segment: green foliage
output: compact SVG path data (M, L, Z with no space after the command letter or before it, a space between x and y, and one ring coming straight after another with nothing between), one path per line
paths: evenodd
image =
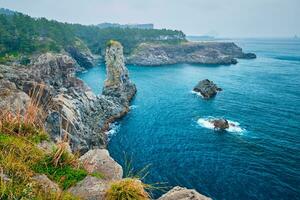
M43 159L35 165L33 166L33 170L38 173L45 174L52 180L56 182L65 190L74 185L78 182L82 180L86 177L88 173L84 170L80 168L76 168L72 166L69 162L69 155L65 154L64 153L61 157L60 165L55 166L54 162L53 161L53 155L48 155Z
M111 40L116 40L122 43L125 54L129 54L140 42L159 42L176 43L181 41L185 41L185 36L181 31L150 29L118 28L107 28L101 29L96 26L87 26L76 24L61 23L53 20L48 20L44 18L35 18L16 12L10 15L0 14L0 63L10 61L16 57L15 54L29 55L35 52L43 52L50 51L57 52L68 49L71 46L78 47L80 50L89 48L94 53L103 53L105 49L107 42Z

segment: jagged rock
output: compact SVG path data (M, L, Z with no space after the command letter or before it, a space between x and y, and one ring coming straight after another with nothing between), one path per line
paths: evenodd
M123 99L123 103L127 104L134 95L136 92L136 88L135 84L131 83L131 82L129 78L129 74L124 62L123 48L121 44L120 43L115 41L111 41L106 50L106 54L105 56L107 76L103 90L103 95L120 98Z
M95 149L87 152L87 153L80 157L80 161L83 165L84 169L90 173L98 172L102 173L105 177L105 179L112 180L117 180L121 179L123 175L123 171L121 166L110 157L109 152L105 149Z
M114 83L105 89L105 95L96 96L80 79L76 78L75 74L80 68L70 56L62 54L47 53L35 57L31 59L32 62L27 66L10 66L0 65L0 72L4 78L0 80L0 88L4 88L0 92L0 108L5 107L11 104L13 108L17 109L24 106L19 106L23 101L25 105L33 88L38 87L43 89L41 101L45 110L46 118L45 126L46 130L50 135L52 140L57 141L64 137L64 134L68 134L70 140L70 144L73 151L78 151L82 154L93 148L104 148L106 145L106 134L104 133L108 128L110 123L126 114L129 109L129 102L136 90L135 85L131 83L129 79L123 77L119 90ZM127 68L121 65L109 65L113 67L123 67L116 70L125 76ZM110 77L112 79L118 79Z
M244 58L248 59L257 57L252 53L243 53L242 49L233 43L225 42L185 42L187 43L173 44L174 45L166 44L150 44L148 43L140 44L136 49L131 55L127 57L126 62L130 64L145 65L161 65L165 64L188 63L211 64L236 64L237 62L236 58Z
M15 84L14 83L4 79L0 79L0 110L1 112L10 111L16 114L20 113L24 113L28 106L30 102L30 97L25 93L24 92L17 89Z
M74 46L67 48L67 52L73 57L80 66L86 68L93 67L95 64L95 58L89 50L88 48L81 49L77 47L72 47Z
M214 126L215 129L220 130L224 130L228 128L229 128L229 124L227 120L225 119L213 119L215 120L211 120L211 122Z
M196 92L199 92L202 96L203 98L208 99L214 97L217 93L218 92L223 90L220 88L215 84L211 81L207 79L200 81L194 88L193 90Z
M50 180L46 175L42 174L43 175L38 175L33 177L33 180L37 182L37 183L41 188L42 190L46 192L47 190L47 192L60 193L61 191L61 190L58 185Z
M86 178L78 183L73 187L71 187L68 191L72 194L77 197L79 197L84 200L104 200L105 198L105 194L109 184L104 180L96 178L91 176L87 176Z
M158 200L212 200L212 199L201 194L196 191L196 190L184 188L177 186L175 187L165 194L161 196Z

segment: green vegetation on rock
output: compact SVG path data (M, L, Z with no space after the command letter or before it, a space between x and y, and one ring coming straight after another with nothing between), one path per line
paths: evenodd
M176 43L185 40L185 35L180 31L151 29L147 30L143 29L125 28L107 28L101 29L96 26L88 26L77 24L62 23L44 18L35 18L16 12L8 15L0 12L0 63L1 63L13 60L19 60L21 56L28 55L38 52L38 53L51 51L58 52L66 50L70 47L75 47L81 49L89 48L93 53L98 54L103 53L105 49L107 41L112 40L120 41L123 45L125 50L125 54L129 54L137 45L143 42L167 42Z

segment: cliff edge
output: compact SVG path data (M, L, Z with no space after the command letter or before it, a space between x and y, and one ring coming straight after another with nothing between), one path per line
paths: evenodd
M183 42L185 43L173 44L157 44L143 43L138 46L132 54L128 56L126 61L128 64L143 65L150 65L150 66L182 63L201 64L237 64L237 58L242 59L251 59L256 58L256 55L252 53L244 53L241 48L234 43L230 42Z

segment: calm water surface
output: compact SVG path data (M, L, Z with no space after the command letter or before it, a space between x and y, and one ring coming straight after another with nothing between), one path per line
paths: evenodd
M112 157L124 166L124 151L127 157L131 157L134 169L138 170L150 164L149 174L144 181L148 183L166 182L168 186L178 185L196 189L201 193L218 200L223 199L300 199L300 40L280 40L255 39L235 41L245 50L256 53L258 58L254 60L239 60L238 65L224 66L194 65L184 64L154 67L128 66L132 80L137 84L138 92L132 103L132 111L114 127L115 131L109 143L109 149ZM213 99L208 101L190 92L198 81L207 78L212 80L224 90ZM239 124L241 130L236 132L216 132L199 123L199 119L203 121L210 117L224 117ZM105 76L105 70L103 64L79 75L96 93L100 94Z

